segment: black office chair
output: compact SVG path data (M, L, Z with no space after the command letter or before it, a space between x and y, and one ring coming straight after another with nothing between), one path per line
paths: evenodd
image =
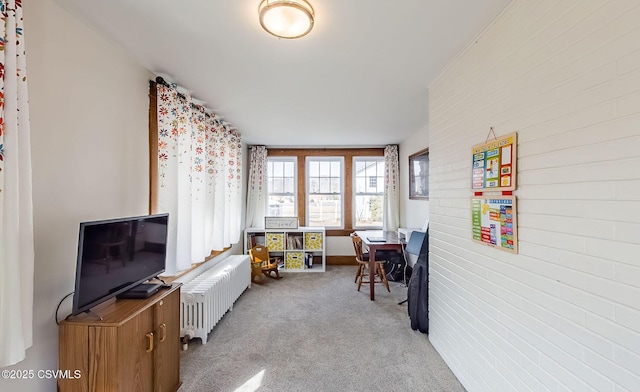
M405 251L407 254L411 254L418 257L419 260L421 258L426 259L428 252L428 239L427 237L428 233L428 229L427 232L415 231L412 232L409 241L405 247ZM426 242L424 241L426 237Z
M414 330L419 330L424 333L428 333L428 299L429 281L428 258L429 237L427 228L427 232L413 232L405 251L418 256L418 258L413 268L412 275L408 287L408 294L407 298L408 306L408 312L411 322L411 328Z

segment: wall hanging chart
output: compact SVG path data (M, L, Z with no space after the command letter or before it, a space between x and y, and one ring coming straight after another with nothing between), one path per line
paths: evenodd
M517 135L515 132L508 135L472 147L472 189L480 191L485 190L493 190L497 191L506 190L513 191L516 187L516 139ZM493 134L493 129L489 132Z
M472 190L474 194L471 200L472 224L472 239L479 243L514 253L518 253L517 242L517 220L516 197L512 195L512 191L516 189L517 136L516 132L497 138L491 127L486 142L472 146ZM489 137L492 133L495 138L489 142Z
M517 253L517 219L516 201L514 196L474 196L471 202L473 240L480 243L498 248L499 249Z

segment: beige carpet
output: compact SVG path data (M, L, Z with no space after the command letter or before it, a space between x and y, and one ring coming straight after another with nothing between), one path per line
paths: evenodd
M246 391L465 391L462 386L429 342L426 334L411 330L406 304L398 305L406 296L407 288L398 282L390 282L391 294L381 285L376 285L376 300L370 302L368 285L358 292L354 283L355 266L328 266L326 273L286 273L280 281L268 280L264 286L254 285L242 294L231 311L227 313L209 335L207 344L201 346L199 338L192 340L187 351L181 353L181 376L183 384L179 392L204 391L224 392Z

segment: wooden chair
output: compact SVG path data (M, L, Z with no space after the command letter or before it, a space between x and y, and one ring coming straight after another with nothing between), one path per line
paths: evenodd
M283 278L279 275L278 266L282 259L278 257L270 257L268 247L261 245L256 245L249 250L252 266L252 281L259 284L263 283L264 278L260 274L275 279L279 279ZM275 276L271 275L275 272Z
M355 280L358 284L357 290L360 291L362 283L369 283L371 280L362 280L366 275L370 279L374 279L374 283L383 283L390 293L390 289L384 268L384 261L375 261L376 267L372 274L369 270L369 255L362 252L362 239L355 233L350 233L356 256L356 260L358 264L358 268Z

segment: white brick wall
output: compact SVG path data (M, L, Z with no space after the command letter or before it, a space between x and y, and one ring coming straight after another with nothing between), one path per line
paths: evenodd
M515 0L481 36L460 55L430 87L430 272L430 340L469 391L640 391L640 2L636 0L543 1ZM519 254L515 255L471 242L471 146L485 140L491 126L498 136L518 131L518 218Z

